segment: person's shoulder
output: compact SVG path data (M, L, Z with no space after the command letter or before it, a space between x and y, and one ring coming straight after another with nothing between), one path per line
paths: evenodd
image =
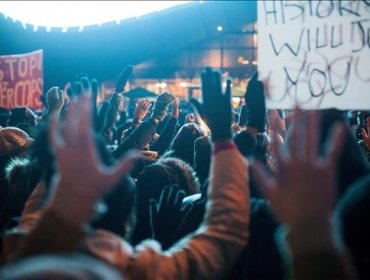
M111 232L102 229L98 229L91 233L86 236L84 240L84 246L87 251L92 254L102 259L115 266L119 265L123 265L127 264L128 260L133 253L133 249L130 244L123 239L119 236Z

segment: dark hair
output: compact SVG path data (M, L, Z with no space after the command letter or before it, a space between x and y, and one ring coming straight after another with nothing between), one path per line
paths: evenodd
M159 200L162 190L167 186L178 185L181 189L185 191L186 195L190 195L199 190L199 184L190 166L179 159L168 158L166 159L162 159L158 162L144 168L143 172L141 172L136 183L136 202L137 222L133 238L133 243L136 244L145 239L151 237L149 209L149 203L150 199Z
M337 191L338 197L342 196L351 185L353 183L364 176L369 172L369 165L365 153L357 143L351 131L347 127L347 131L343 146L342 151L339 157L338 166L338 173L339 185ZM331 129L336 122L345 122L343 112L335 109L328 109L320 111L322 116L321 137L321 144L323 144L327 138ZM323 152L323 145L321 146L321 152Z
M114 233L124 238L129 239L130 237L131 231L134 227L135 221L134 211L135 199L135 184L133 180L129 177L124 177L112 190L105 194L102 200L107 208L105 212L93 220L90 223L94 228L99 229L104 229Z
M194 168L197 175L200 181L201 185L203 185L207 179L209 175L210 166L211 160L211 145L209 139L209 137L205 136L196 139L194 145Z
M234 141L238 148L241 154L246 157L252 156L254 154L257 144L257 142L255 138L249 133L245 130L244 130L234 135Z
M174 138L170 146L170 151L163 156L166 157L175 157L183 160L193 166L194 164L194 143L196 139L204 135L204 134L200 126L194 123L189 123L182 126Z

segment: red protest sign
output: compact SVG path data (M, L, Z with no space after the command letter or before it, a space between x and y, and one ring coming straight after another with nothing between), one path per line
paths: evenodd
M30 107L36 110L41 110L42 108L41 96L43 91L43 53L41 49L37 51L25 54L4 56L0 56L0 107L4 107L9 109L21 106Z

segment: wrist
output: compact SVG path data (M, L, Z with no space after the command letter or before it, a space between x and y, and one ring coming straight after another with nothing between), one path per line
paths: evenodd
M85 196L79 196L76 192L69 190L70 189L64 185L68 184L60 180L56 179L52 188L55 188L55 192L52 196L49 201L49 210L55 213L65 220L69 222L75 226L81 226L89 219L93 212L96 201L93 197Z
M55 113L56 114L60 114L62 108L50 108L48 111L48 115L53 115Z
M134 118L134 119L132 123L133 126L139 126L142 122L142 118L138 117Z
M285 243L285 245L290 253L295 256L303 255L318 252L331 250L340 247L340 241L336 233L335 228L332 221L328 218L320 218L314 220L292 225L285 227L281 227L277 233L279 236L281 243Z
M224 138L222 139L218 139L214 141L213 148L213 153L214 155L222 151L229 150L237 150L237 147L231 138Z

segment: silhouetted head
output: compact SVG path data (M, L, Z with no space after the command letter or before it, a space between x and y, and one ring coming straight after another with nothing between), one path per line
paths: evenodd
M194 123L188 123L183 125L178 132L174 138L170 146L170 151L169 155L183 160L188 163L192 165L194 164L194 143L196 139L204 135L203 131L199 125Z
M245 130L242 131L234 135L234 141L238 148L241 154L245 157L249 157L253 155L255 151L257 144L256 140L250 133Z
M151 237L149 210L149 203L151 199L159 200L162 190L167 186L178 185L187 195L191 195L195 193L199 192L199 183L192 168L185 162L175 158L165 158L149 166L145 167L141 174L140 174L136 183L137 196L136 199L137 223L133 240L134 243L138 243L144 239Z
M209 175L210 166L211 160L211 144L209 138L210 137L204 136L196 139L194 145L194 168L198 177L202 186L204 183L207 179Z
M135 194L136 190L134 181L129 177L124 177L117 185L102 198L103 206L106 210L96 218L90 223L94 228L99 229L104 229L114 233L124 238L129 239L133 229L136 221L134 208L135 202Z

